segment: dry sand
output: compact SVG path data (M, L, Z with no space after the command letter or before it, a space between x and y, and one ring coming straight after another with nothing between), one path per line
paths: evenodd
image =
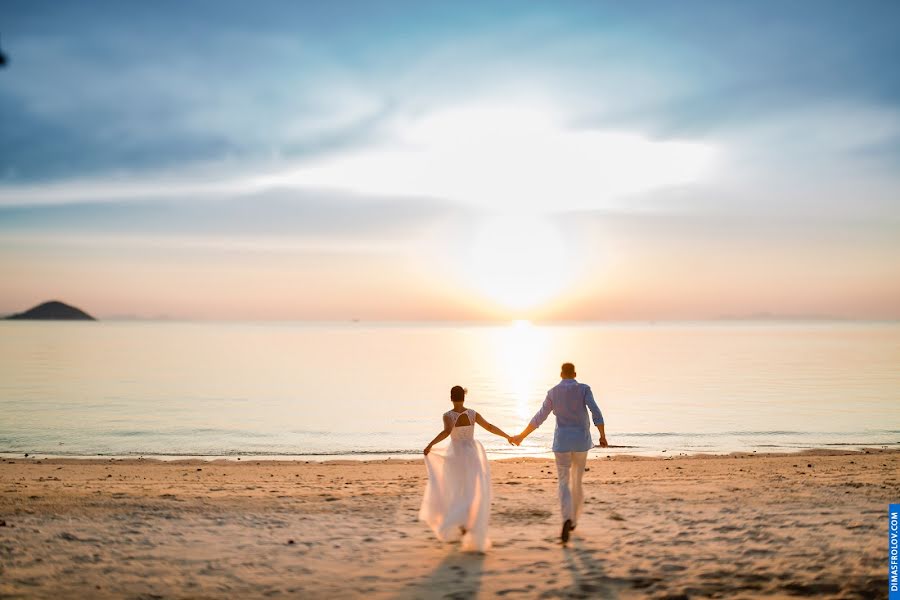
M886 504L900 499L900 453L872 450L867 453L825 453L653 459L627 457L591 459L586 477L586 513L567 548L558 543L556 480L551 460L537 459L492 462L494 501L490 527L495 548L485 555L460 553L453 544L440 544L417 518L426 473L421 461L307 463L254 461L164 462L145 460L1 460L0 474L0 598L205 597L401 598L536 597L621 598L886 597Z

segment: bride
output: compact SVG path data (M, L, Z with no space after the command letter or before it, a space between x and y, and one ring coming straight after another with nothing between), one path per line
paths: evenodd
M428 478L419 517L429 525L439 540L446 541L461 540L461 549L465 551L486 551L490 546L487 532L491 498L489 466L484 448L474 437L474 424L479 424L485 429L512 442L507 434L487 421L472 409L465 409L464 402L467 390L459 386L454 386L450 393L453 409L443 414L443 429L424 450ZM442 448L432 447L449 436L451 440L449 446Z

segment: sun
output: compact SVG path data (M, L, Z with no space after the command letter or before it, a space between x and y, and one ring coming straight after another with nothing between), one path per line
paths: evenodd
M497 216L484 219L475 228L471 241L464 254L463 275L475 292L517 316L547 304L558 297L571 282L573 275L573 257L568 243L557 227L547 220L538 216Z

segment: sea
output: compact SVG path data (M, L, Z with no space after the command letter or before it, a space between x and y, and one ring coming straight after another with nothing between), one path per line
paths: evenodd
M364 459L413 458L442 428L442 413L450 408L449 391L454 384L468 388L467 405L510 434L519 433L540 406L549 388L558 383L561 362L574 362L579 380L590 385L603 414L610 447L591 451L596 457L624 454L663 456L704 453L787 452L814 448L851 449L900 446L900 325L896 322L799 322L533 323L199 322L148 321L52 322L0 321L0 456L85 457ZM476 434L492 458L549 455L553 431L553 416L518 448L480 428Z

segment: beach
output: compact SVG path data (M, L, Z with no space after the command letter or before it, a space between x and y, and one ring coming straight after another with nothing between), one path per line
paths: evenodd
M492 549L485 554L461 554L454 544L440 543L417 517L426 475L422 460L308 462L245 460L181 461L86 459L3 459L0 470L0 596L15 598L105 597L176 598L266 597L347 598L362 596L396 598L617 598L886 597L886 504L900 498L900 452L872 448L862 452L813 451L795 454L742 454L661 458L592 455L585 478L586 509L568 546L560 546L555 469L550 459L493 460Z

